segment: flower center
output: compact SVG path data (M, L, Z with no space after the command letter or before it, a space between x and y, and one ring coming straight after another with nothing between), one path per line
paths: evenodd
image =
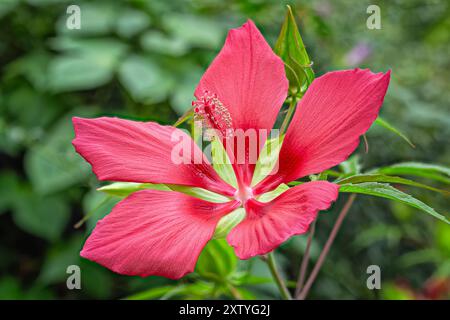
M203 95L195 101L192 101L192 105L194 108L194 120L198 121L198 120L202 121L203 125L209 128L217 130L220 135L224 138L232 136L232 120L230 114L228 110L224 105L218 98L216 94L213 94L206 90L205 90Z
M251 187L245 186L241 186L235 193L234 198L242 203L243 206L249 199L253 198L253 191Z

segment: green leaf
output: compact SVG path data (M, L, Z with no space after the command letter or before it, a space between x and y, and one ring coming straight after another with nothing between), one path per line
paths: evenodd
M147 189L156 190L166 190L170 191L171 189L167 186L163 184L136 183L128 182L117 182L107 185L103 186L97 189L97 190L105 193L111 195L121 197L125 197L134 192Z
M436 224L436 229L434 235L436 244L440 251L448 257L450 257L450 226L445 224L439 223L441 224ZM450 273L450 268L449 271Z
M152 288L136 294L129 296L123 299L130 300L151 300L160 298L176 288L178 288L174 286L163 286L165 287L160 287Z
M150 17L144 12L138 10L132 9L127 9L120 14L116 23L116 27L118 34L124 37L131 37L144 30L149 26L150 22Z
M34 235L48 240L53 241L59 238L69 221L70 215L68 204L65 200L59 197L41 197L33 193L29 190L24 190L20 201L15 204L15 208L13 216L15 223L22 229Z
M124 87L127 89L135 101L143 103L156 103L165 99L172 88L174 83L169 75L160 68L158 64L145 57L137 55L131 55L124 61L119 70L119 78Z
M85 35L103 35L113 30L117 21L120 12L117 7L113 3L99 2L95 3L93 2L89 3L84 2L80 6L81 13L80 17L81 27L80 29L70 29L66 27L67 16L66 14L62 14L57 24L58 32L62 34L73 34L74 36ZM33 2L42 2L42 0L33 0ZM65 9L61 12L65 13ZM59 0L52 0L57 1Z
M254 186L264 179L267 175L271 174L273 170L277 164L279 154L282 144L284 136L279 137L275 137L270 139L267 139L257 161L251 185Z
M227 277L236 271L238 257L235 256L233 248L229 245L225 239L215 239L208 242L201 254L198 260L195 271L201 276L212 281L222 283L227 282Z
M113 74L111 68L107 66L99 64L93 60L86 56L78 56L74 57L70 56L64 56L53 59L49 68L49 87L55 92L60 92L93 89L110 81Z
M239 208L226 215L220 219L216 227L214 235L214 239L226 238L226 237L231 230L232 229L240 223L244 218L246 213L244 208Z
M166 55L176 56L180 56L188 52L189 48L188 44L183 40L179 38L172 38L159 31L152 30L146 32L141 36L140 41L141 46L147 51L154 52ZM191 94L194 92L192 90Z
M120 60L127 50L127 46L118 41L106 39L100 40L94 40L62 38L58 38L51 43L53 48L59 50L63 50L65 54L52 59L49 65L48 76L50 89L54 92L61 92L92 89L105 84L111 80L118 64Z
M1 171L0 174L0 215L6 211L12 209L15 203L21 200L19 188L19 180L16 174L12 171Z
M366 182L364 183L356 184L352 184L342 185L339 191L342 192L352 193L356 193L375 196L385 198L403 203L423 211L427 213L440 220L450 224L450 222L447 218L440 214L435 211L435 210L424 203L408 194L404 193L388 184L373 182Z
M391 175L405 175L416 176L431 179L448 184L450 184L450 168L440 165L430 164L415 162L403 162L405 163L400 163L375 169L370 171L369 173L381 173Z
M79 253L83 244L83 238L79 235L75 235L67 242L57 242L47 251L44 263L40 268L40 272L37 281L42 284L45 285L53 284L67 279L67 275L66 270L69 265L78 265L80 260Z
M106 299L111 296L112 289L113 283L113 273L106 269L100 265L85 259L80 260L80 268L82 271L82 289L85 294L89 297L96 299Z
M400 137L405 141L413 148L415 148L415 146L407 136L400 131L385 120L379 116L375 121L376 124L392 132Z
M179 39L188 44L194 47L199 47L215 49L220 46L223 40L224 28L215 20L211 17L205 17L198 15L179 14L171 12L173 13L164 17L163 22L165 29L175 38Z
M90 166L74 151L71 141L74 137L74 134L71 119L72 113L63 117L49 133L48 136L39 143L35 144L27 153L25 159L25 169L32 183L34 190L41 194L48 194L65 189L70 186L83 181L90 174ZM85 110L79 110L78 113L86 114Z
M7 1L1 1L0 4L0 18L1 18L10 12L19 4L20 0L11 0Z
M227 153L223 146L222 142L218 139L211 140L211 151L212 163L214 168L218 174L222 179L233 187L237 188L237 182L236 177L229 158Z
M50 60L50 54L45 51L40 49L37 49L33 51L14 60L14 61L7 65L6 70L6 78L13 77L19 75L23 75L26 79L32 83L34 87L40 91L44 91L46 89L48 82L48 76L47 72L48 64Z
M168 185L171 190L181 192L191 196L205 200L210 202L221 203L230 201L230 199L224 196L205 189L195 187L191 187L178 185Z
M269 277L266 277L256 276L246 272L247 273L239 273L235 275L234 274L233 280L234 284L239 285L255 285L273 283L273 279Z
M285 64L286 74L289 81L289 95L294 97L302 95L314 78L314 73L311 67L311 62L307 53L297 26L294 15L290 6L287 6L287 13L279 36L274 49L275 53L281 57Z
M334 182L341 185L350 184L360 183L367 182L375 182L392 183L408 185L426 189L442 193L446 195L450 195L450 192L432 187L424 184L420 183L407 179L395 176L390 176L382 174L360 174L352 176L339 180Z
M285 184L280 184L277 188L271 191L267 192L263 194L258 197L258 201L263 202L269 202L271 201L289 189L289 186Z
M151 190L174 191L180 192L201 199L208 201L217 203L221 203L229 201L230 199L226 197L221 195L202 188L193 187L178 185L152 184L148 183L119 182L115 182L101 187L96 189L109 195L123 198L129 195L134 192L147 189Z

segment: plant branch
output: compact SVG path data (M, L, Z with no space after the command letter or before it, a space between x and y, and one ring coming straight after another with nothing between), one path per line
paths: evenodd
M303 258L301 264L298 278L296 287L295 296L298 298L302 289L306 275L307 267L308 266L310 249L312 241L315 231L316 222L315 220L312 224L309 234Z
M288 125L289 122L294 112L296 105L297 99L295 99L295 97L290 98L292 99L289 105L287 112L280 129L280 135L284 134L287 129Z
M291 300L292 298L290 293L286 286L284 281L282 277L277 268L273 252L272 252L267 255L267 259L263 259L267 264L280 292L280 293L284 300Z
M356 196L355 194L350 195L350 196L339 214L337 219L330 234L324 247L315 265L301 293L297 297L297 299L301 300L305 299L320 270L325 259L341 226L343 221L350 209L353 203Z

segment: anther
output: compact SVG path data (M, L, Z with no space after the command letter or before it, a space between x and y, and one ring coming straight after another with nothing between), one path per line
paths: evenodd
M204 126L217 130L221 137L228 137L232 136L232 121L231 116L227 108L219 99L216 94L212 94L207 90L205 90L202 96L197 99L198 100L192 102L192 106L194 107L194 120L201 121Z

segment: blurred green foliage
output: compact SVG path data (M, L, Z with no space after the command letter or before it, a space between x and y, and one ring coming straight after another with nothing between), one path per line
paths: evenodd
M381 8L382 30L366 29L366 9L371 1L308 1L242 0L227 1L211 0L176 1L130 0L125 1L1 0L0 5L0 57L2 69L0 92L0 298L40 299L113 298L279 298L276 288L270 279L267 268L261 260L238 261L227 244L220 240L211 242L201 257L196 273L177 282L153 276L145 279L116 275L100 266L80 258L79 253L85 239L99 218L104 216L120 198L95 191L100 185L91 172L90 167L72 148L73 131L70 116L91 116L110 115L171 124L189 108L194 89L203 72L220 49L228 29L239 26L248 18L253 19L273 47L285 14L285 4L291 4L317 77L330 70L356 67L368 67L375 71L392 70L393 79L382 111L383 118L394 124L414 142L415 149L381 127L375 126L368 132L369 155L360 150L358 166L364 168L380 167L397 162L416 161L449 165L450 118L448 110L450 69L450 5L448 1L424 1L414 0L376 1ZM442 284L450 278L450 227L405 205L363 196L359 196L335 242L321 273L311 292L311 298L449 298L449 290ZM306 243L306 236L296 236L282 246L277 257L286 276L295 280ZM342 197L329 212L320 215L311 251L312 262L316 259L343 202ZM403 186L408 191L440 212L448 210L448 197L430 191ZM366 286L366 267L372 264L380 265L382 272L382 291L369 291ZM80 265L82 272L82 290L67 290L66 285L66 267L72 264ZM81 30L66 29L68 4L78 4L81 9ZM87 215L86 222L79 229L73 226ZM438 189L448 188L446 181L439 181ZM347 162L347 170L353 170L355 163Z

